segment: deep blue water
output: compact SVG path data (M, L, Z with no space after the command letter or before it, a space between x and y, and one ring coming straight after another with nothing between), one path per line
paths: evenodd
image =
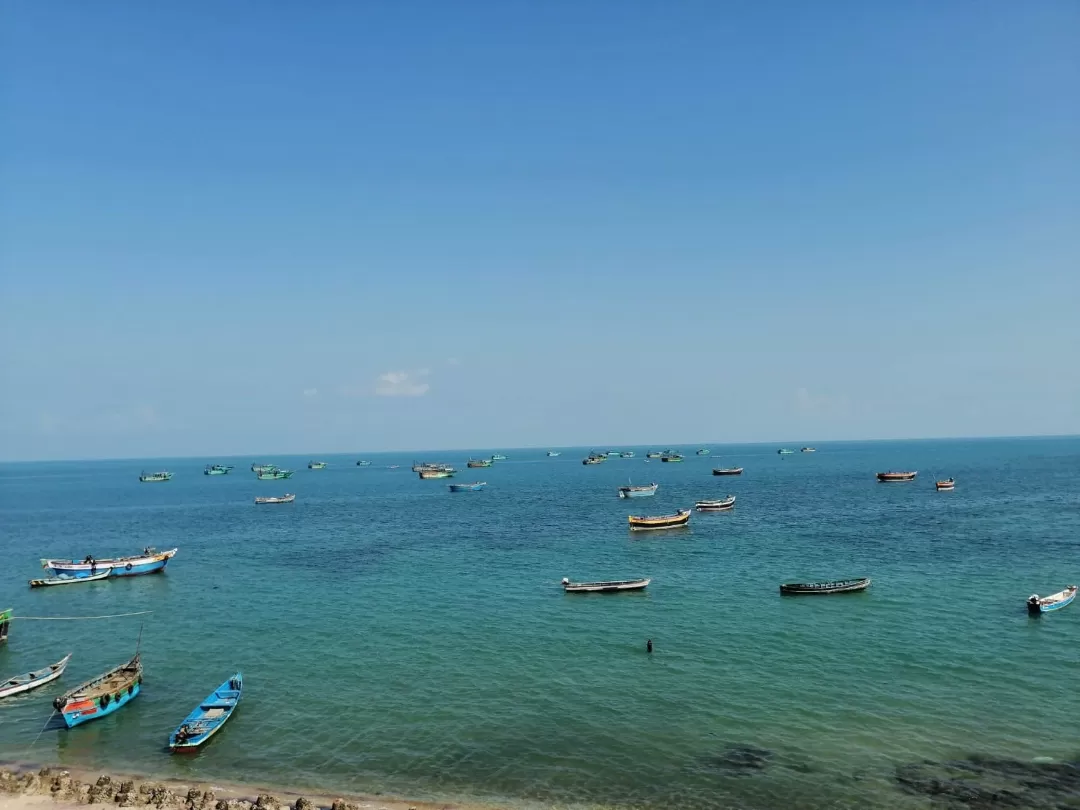
M149 616L82 622L16 620L0 660L0 678L36 668L75 651L67 676L53 687L0 703L0 758L141 770L160 775L464 800L693 808L806 806L861 807L926 807L926 798L900 790L898 767L977 756L1061 762L1077 756L1080 744L1070 725L1079 717L1080 604L1039 619L1026 616L1024 599L1080 580L1080 438L820 444L817 453L779 457L774 446L712 446L713 455L670 465L637 457L584 468L581 448L548 460L542 451L520 449L491 469L465 470L468 452L423 454L459 466L457 481L488 480L483 493L449 494L445 481L421 481L408 469L412 457L368 454L372 468L355 467L356 456L327 456L328 469L310 472L303 457L0 464L0 608L12 604L18 616L90 616L150 610ZM144 693L120 713L71 731L45 730L53 696L131 655L143 621ZM30 591L40 557L134 552L147 545L180 548L166 575ZM243 669L248 693L231 724L197 758L170 758L162 746L191 707L236 669ZM739 497L733 513L692 516L690 529L643 535L626 531L627 513L669 511L731 492ZM841 597L781 598L776 586L786 580L873 576L869 592ZM558 585L562 579L653 577L647 592L610 596L565 596ZM247 468L256 459L298 469L291 481L260 482ZM629 480L661 483L654 499L619 501L614 488ZM913 484L877 484L873 474L882 469L919 469ZM256 494L298 494L290 506L254 506ZM168 484L139 484L141 469L172 469ZM215 460L238 465L229 476L203 477L202 465ZM712 465L745 465L740 478L712 477ZM933 479L952 476L959 482L953 493L935 493Z

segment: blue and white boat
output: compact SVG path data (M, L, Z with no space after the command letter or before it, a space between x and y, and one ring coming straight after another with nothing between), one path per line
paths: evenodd
M142 668L138 652L131 660L83 684L55 699L53 703L55 710L60 713L67 728L72 728L83 723L98 719L114 712L138 696L142 681Z
M547 457L556 457L560 456L560 452L556 451L548 451L547 453Z
M459 492L480 491L486 486L486 482L475 482L471 483L456 483L448 485L451 492Z
M1036 594L1032 594L1027 601L1029 613L1036 615L1061 609L1067 606L1074 600L1078 589L1076 585L1070 585L1064 590L1050 596L1041 598Z
M629 485L618 487L618 496L625 499L630 498L634 498L649 497L655 495L658 488L658 483L650 483L652 484L639 486Z
M42 559L41 564L44 569L52 572L58 577L88 577L97 574L100 569L110 569L109 577L132 576L163 572L169 561L178 552L176 548L160 553L149 547L144 549L142 554L125 557L97 559L90 555L81 560Z
M222 684L193 710L170 736L169 741L170 752L189 752L194 751L208 741L216 732L220 730L232 715L242 696L243 682L241 673L239 672Z

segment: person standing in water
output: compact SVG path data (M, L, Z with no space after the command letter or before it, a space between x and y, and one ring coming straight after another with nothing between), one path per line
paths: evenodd
M652 653L653 651L653 644L652 639L648 639L647 642L646 648L648 653Z

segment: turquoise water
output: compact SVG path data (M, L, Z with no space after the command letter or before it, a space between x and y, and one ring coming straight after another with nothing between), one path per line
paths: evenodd
M150 609L150 616L89 622L15 621L7 649L0 649L0 676L11 676L76 652L62 683L0 704L0 758L133 770L168 776L461 800L683 808L775 808L797 806L926 807L926 798L900 788L897 768L979 755L1019 761L1074 759L1080 746L1071 725L1080 715L1080 604L1036 620L1025 615L1024 599L1080 580L1080 438L818 445L818 453L779 457L774 446L712 446L713 455L668 465L638 457L582 467L580 448L549 460L542 451L517 451L491 469L464 470L469 452L416 454L459 464L458 481L487 480L487 491L450 495L444 481L420 481L408 469L412 457L371 454L372 468L356 468L356 456L327 456L328 469L308 472L305 457L0 464L0 602L24 616L103 615ZM55 695L131 655L143 620L144 693L122 712L71 731L43 729ZM181 548L166 575L29 591L39 557L133 552L147 545ZM171 757L163 750L168 734L193 706L237 668L245 672L246 697L231 724L197 757ZM739 496L733 513L694 516L687 531L632 535L625 528L629 511L661 512L732 492ZM825 598L780 598L780 581L859 575L875 578L865 594ZM562 579L653 577L646 593L571 597L558 587ZM253 459L298 469L290 481L260 482L247 470ZM628 480L661 483L655 499L619 501L614 489ZM877 484L874 471L920 469L912 484ZM299 496L293 505L255 507L253 496L288 492ZM139 484L138 472L162 467L177 474L168 484ZM215 460L238 465L229 476L203 477L202 465ZM740 478L712 477L712 465L745 465ZM934 477L957 477L954 493L935 493Z

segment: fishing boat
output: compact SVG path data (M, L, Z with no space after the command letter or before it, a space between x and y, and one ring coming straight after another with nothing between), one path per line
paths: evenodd
M937 480L935 486L938 491L952 491L955 487L955 480L952 478L942 480Z
M740 467L732 467L730 468L713 468L712 473L715 476L727 476L742 475L744 468Z
M582 464L585 465L590 465L601 464L607 460L606 455L590 454L587 458L583 459Z
M448 485L450 492L459 492L480 491L486 486L486 482L474 482L472 483L456 483Z
M321 470L327 468L327 463L323 461L309 461L308 466L308 470Z
M645 578L629 580L588 582L575 583L564 577L561 582L565 593L602 593L643 590L650 583L651 579Z
M484 468L491 467L494 461L487 459L469 459L467 462L467 468Z
M1036 594L1032 594L1027 601L1028 612L1034 615L1055 611L1065 607L1074 600L1078 589L1076 585L1070 585L1065 589L1050 596L1041 598Z
M807 446L808 447L805 447L801 448L800 452L805 453L812 453L816 452L816 448Z
M169 750L174 753L193 752L208 741L216 732L220 730L232 715L242 696L243 685L242 674L239 672L223 683L191 712L169 738Z
M676 452L669 452L661 455L661 462L681 462L685 459L682 455Z
M691 513L690 509L680 511L673 515L653 516L628 516L630 530L635 531L669 529L682 527L688 524Z
M777 451L779 455L785 455L794 454L795 452L794 450L786 448L782 448Z
M54 700L53 706L61 715L67 728L72 728L83 723L98 719L114 712L138 696L142 680L141 656L137 653L132 659L99 676L84 683Z
M695 506L697 511L726 511L733 508L735 504L736 496L731 495L724 499L704 500L698 501Z
M421 480L428 480L449 478L453 476L453 472L445 469L427 469L419 471L418 475Z
M493 454L490 458L491 462L502 461L507 460L507 456L500 454Z
M621 486L617 489L619 498L634 498L649 497L655 495L658 488L658 483L654 483L647 485L641 485L637 486L631 485Z
M51 571L57 576L67 575L72 577L89 576L97 573L102 568L110 569L110 576L132 576L163 572L169 561L178 552L176 548L160 553L148 546L142 554L116 558L97 559L89 555L81 561L75 560L45 559L41 560L42 568Z
M696 456L706 456L711 454L711 450L704 448L696 450Z
M0 611L0 643L4 643L7 639L13 612L13 608L9 608L4 610Z
M286 504L295 502L296 495L294 494L288 493L283 496L277 497L256 497L254 500L255 504L263 505L266 504Z
M140 474L139 479L140 482L165 482L171 480L173 473L166 471L162 471L151 473L146 473L145 471Z
M293 471L284 469L272 468L274 469L265 470L257 473L257 480L279 480L291 478L294 473Z
M56 680L62 676L71 657L70 653L58 662L42 669L30 672L0 683L0 699L36 689Z
M865 590L871 583L871 578L855 578L851 579L823 582L805 583L789 583L780 585L780 593L787 595L822 595L855 592Z
M607 451L604 456L609 459L622 458L622 454L621 451Z
M269 472L278 469L276 465L270 464L265 464L253 463L251 466L251 471L257 473Z
M560 456L560 452L554 451L548 451L547 453L547 457L556 457Z
M101 569L100 566L96 573L92 573L82 576L62 575L55 577L28 580L30 588L40 587L57 586L98 581L108 578L112 572L112 568L107 568Z
M371 466L372 462L365 460L359 460L356 462L356 466L361 467L367 467Z
M441 470L445 471L454 472L455 471L453 467L444 463L421 462L413 464L412 471L418 473L424 471L437 471Z
M229 473L234 467L230 465L213 464L211 465L207 465L204 469L204 475L212 476L213 475L224 475Z
M889 472L880 472L876 474L878 482L904 482L914 480L918 471L905 471L895 472L891 471Z
M656 459L662 457L662 453L654 451L646 452L646 459Z
M621 455L623 459L624 458L634 458L635 456L635 452L633 451L623 451Z

